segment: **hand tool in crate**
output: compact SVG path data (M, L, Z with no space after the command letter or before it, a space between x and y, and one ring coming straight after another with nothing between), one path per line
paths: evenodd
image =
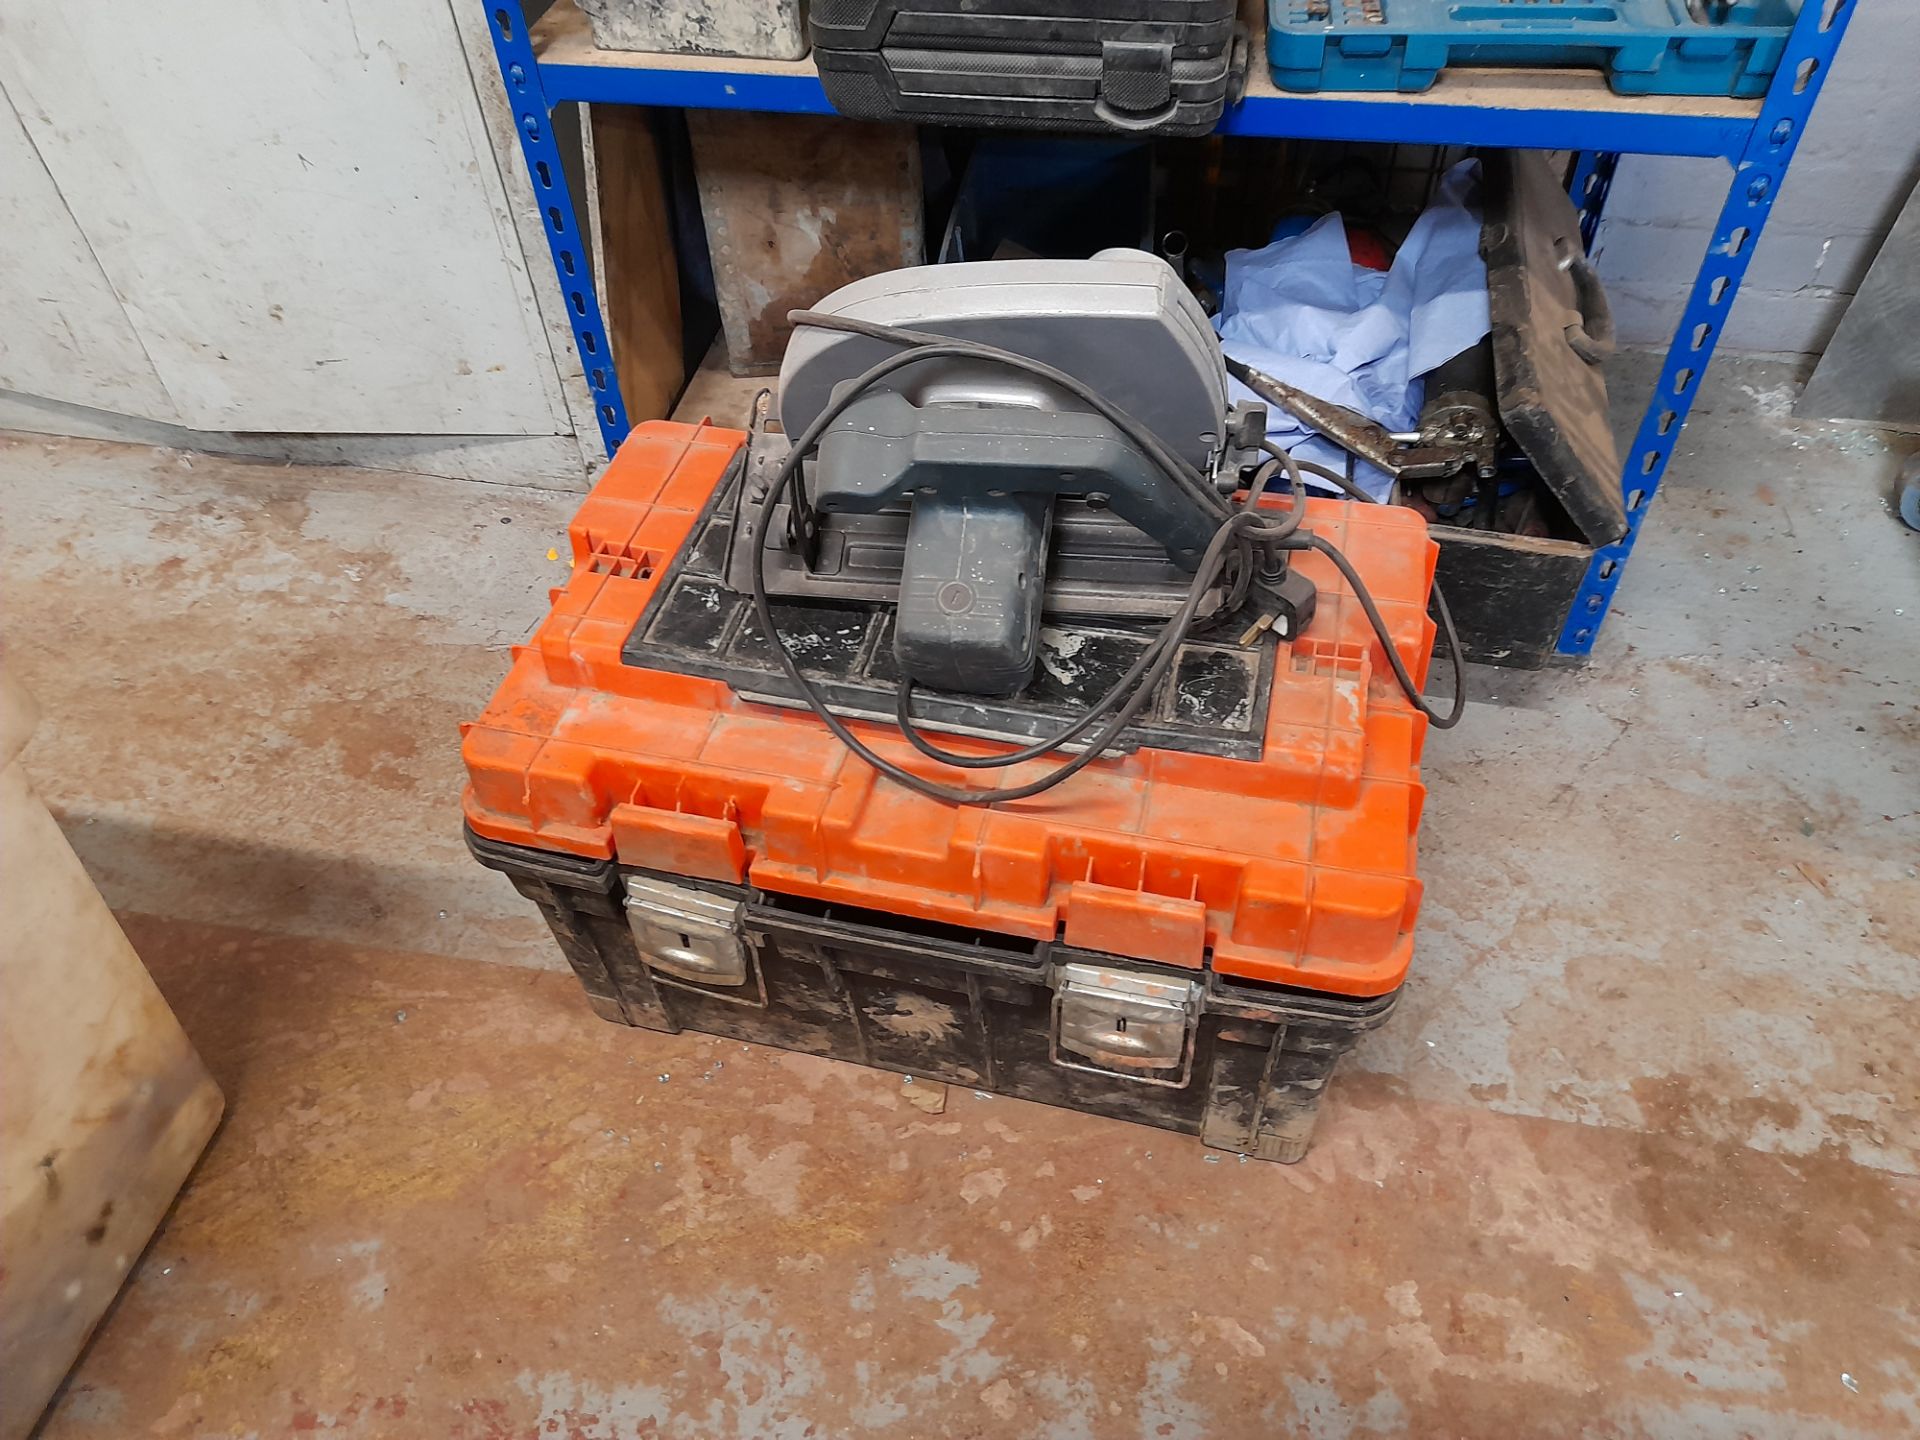
M464 744L472 850L539 905L599 1014L631 1024L759 1041L1199 1134L1207 1144L1283 1161L1304 1154L1321 1091L1341 1053L1389 1012L1412 957L1422 741L1430 724L1453 724L1419 696L1436 631L1427 614L1435 547L1408 511L1307 498L1289 456L1268 454L1259 407L1228 406L1223 362L1203 313L1165 261L1124 249L1081 261L1009 261L916 268L857 281L796 318L774 413L746 432L652 422L635 431L572 523L573 574Z
M1484 0L1268 0L1268 55L1275 85L1293 91L1425 91L1445 68L1483 66L1599 69L1619 94L1764 96L1799 10L1796 0Z

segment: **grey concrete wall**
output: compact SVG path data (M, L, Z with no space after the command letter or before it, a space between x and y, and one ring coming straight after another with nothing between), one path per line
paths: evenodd
M1920 0L1853 0L1856 10L1722 336L1722 348L1785 356L1821 351L1920 173ZM1671 338L1728 186L1729 169L1717 160L1626 155L1620 163L1596 251L1624 344L1665 345Z

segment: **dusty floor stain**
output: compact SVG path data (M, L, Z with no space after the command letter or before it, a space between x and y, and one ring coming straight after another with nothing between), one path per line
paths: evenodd
M1417 1100L1389 1078L1354 1073L1334 1089L1320 1143L1301 1166L1211 1165L1190 1141L1009 1100L954 1093L946 1125L928 1126L892 1076L708 1039L624 1030L591 1017L568 977L269 937L129 914L127 928L232 1100L231 1116L81 1370L47 1435L166 1434L537 1436L1492 1434L1688 1434L1690 1406L1751 1408L1787 1434L1908 1434L1920 1323L1920 1181L1853 1164L1840 1153L1779 1156L1681 1127L1656 1134L1520 1117ZM802 1121L789 1102L803 1090L832 1101ZM996 1182L955 1190L963 1166Z
M898 1077L711 1040L625 1031L590 1015L554 952L528 906L461 851L455 733L539 613L570 498L446 482L257 466L83 442L0 441L1 600L14 664L49 712L27 761L228 1093L230 1117L59 1405L48 1436L456 1437L1033 1436L1055 1439L1413 1435L1870 1437L1920 1434L1920 624L1920 551L1884 503L1890 452L1853 430L1755 425L1736 384L1778 385L1780 371L1737 365L1708 386L1595 662L1573 673L1483 676L1469 723L1430 742L1419 953L1403 1007L1335 1080L1314 1152L1297 1168L1237 1163L1178 1137L956 1090L916 1097Z

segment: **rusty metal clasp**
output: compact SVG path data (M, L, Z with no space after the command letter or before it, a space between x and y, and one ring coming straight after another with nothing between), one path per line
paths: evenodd
M680 979L705 986L742 986L747 980L747 948L740 928L741 902L645 875L624 876L627 919L642 961L651 968Z
M1063 1066L1119 1075L1151 1084L1183 1087L1190 1077L1200 1008L1200 990L1198 982L1163 978L1149 973L1080 962L1061 964L1054 974L1052 1059Z

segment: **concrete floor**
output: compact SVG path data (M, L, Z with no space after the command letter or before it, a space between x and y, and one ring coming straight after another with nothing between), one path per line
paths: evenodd
M1920 1433L1920 545L1885 501L1895 453L1873 432L1789 422L1787 371L1736 363L1711 379L1592 665L1537 677L1485 673L1466 724L1429 742L1421 943L1406 1003L1335 1081L1314 1152L1297 1168L1235 1163L1180 1137L960 1091L929 1097L889 1075L727 1043L622 1030L592 1018L529 908L460 849L456 723L477 709L542 607L570 501L539 492L27 438L0 443L1 597L10 658L48 711L29 765L229 1096L230 1117L59 1403L47 1436L719 1437L1528 1435L1850 1437Z

